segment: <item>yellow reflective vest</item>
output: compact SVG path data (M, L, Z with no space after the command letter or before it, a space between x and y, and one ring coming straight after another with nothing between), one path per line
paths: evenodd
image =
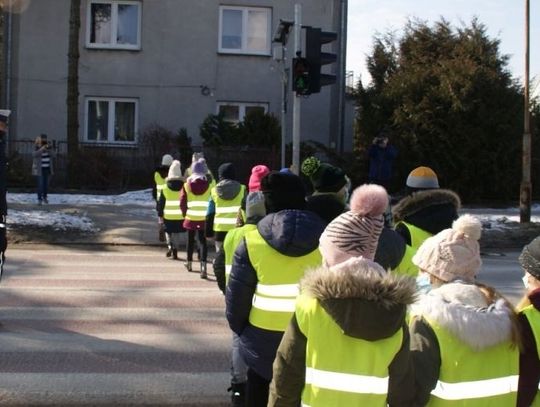
M156 201L159 201L161 194L163 189L166 184L166 179L161 176L159 172L156 171L154 174L154 180L156 187Z
M184 189L186 193L187 199L187 210L185 218L192 221L204 221L206 218L207 211L209 203L210 193L210 187L202 194L198 195L194 194L188 182L184 183Z
M525 315L531 327L535 341L538 354L540 356L540 312L532 305L526 307L520 312ZM533 407L540 407L540 395L538 391L537 394L533 401L531 405ZM540 392L540 386L539 389Z
M166 184L161 192L165 198L165 204L163 214L163 218L166 220L170 220L175 221L184 219L180 207L180 191L174 191L170 189Z
M418 267L412 263L412 258L416 253L418 249L425 240L432 236L432 234L407 222L399 222L398 224L404 225L408 228L411 238L411 245L406 245L406 249L402 260L398 266L391 271L401 274L408 275L415 278L418 274Z
M264 329L284 332L290 321L295 309L295 301L299 291L299 282L308 268L320 266L322 262L321 254L317 248L307 255L296 257L287 256L279 252L266 243L259 231L255 229L245 234L246 247L251 264L257 273L258 283L253 297L249 320L252 325Z
M225 238L223 245L225 256L225 280L228 285L228 281L232 267L235 249L237 248L247 232L254 230L258 227L254 224L246 224L241 227L235 228L228 232Z
M242 200L245 194L246 186L241 185L240 191L233 199L229 200L222 199L217 192L217 186L211 189L211 195L215 205L215 212L213 230L217 232L227 232L236 227L237 215L240 208Z
M297 300L295 313L299 328L307 339L305 384L302 394L302 407L330 407L353 406L386 407L389 379L389 366L400 349L403 341L403 329L399 330L391 337L375 341L369 341L345 335L340 327L321 306L318 300L305 294L300 294Z
M499 407L515 406L517 399L517 391L519 375L519 349L508 341L480 350L475 350L464 343L446 329L428 319L439 343L441 359L441 364L438 382L432 391L427 407L449 407L453 406L466 407Z

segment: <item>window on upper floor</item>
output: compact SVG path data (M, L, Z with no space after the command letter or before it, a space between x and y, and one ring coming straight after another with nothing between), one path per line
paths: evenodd
M219 52L226 53L245 54L270 55L271 51L271 9L259 7L244 7L220 6Z
M94 48L127 49L131 50L140 49L141 11L141 3L137 1L115 1L91 0L88 2L87 25L87 47Z
M238 123L244 120L245 116L252 111L259 111L265 114L268 110L268 103L259 103L219 102L217 105L218 114L224 114L224 120L234 123Z
M85 142L94 143L123 144L136 144L138 108L138 100L129 98L118 98L86 97L85 132Z

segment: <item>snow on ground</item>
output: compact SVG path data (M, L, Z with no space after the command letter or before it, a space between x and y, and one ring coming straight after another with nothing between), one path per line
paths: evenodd
M97 195L75 194L49 194L48 199L49 205L37 206L37 199L35 193L7 193L8 208L10 204L32 204L33 206L23 210L8 209L8 226L18 225L47 226L51 227L57 230L78 229L86 232L92 232L97 230L91 219L86 216L84 212L80 213L76 210L71 213L66 213L66 211L54 210L54 205L67 205L84 208L84 205L115 205L113 204L135 206L134 211L153 209L156 206L151 194L151 189L137 191L133 191L118 195Z
M20 210L10 209L8 213L8 225L19 225L50 226L56 229L79 229L85 231L94 231L95 227L91 219L85 216L84 212L73 211L73 213L66 213L66 211L54 210L54 205L70 205L77 209L79 205L82 209L86 205L112 205L116 204L133 207L132 211L149 211L156 207L151 195L151 189L127 192L119 195L56 194L49 194L49 205L46 210L36 204L36 193L7 193L8 208L10 203L21 204L33 204L28 209ZM519 207L510 207L502 209L482 208L463 208L461 213L470 213L478 217L486 227L493 229L502 229L510 227L510 223L519 222ZM540 204L534 204L531 209L531 222L540 223Z

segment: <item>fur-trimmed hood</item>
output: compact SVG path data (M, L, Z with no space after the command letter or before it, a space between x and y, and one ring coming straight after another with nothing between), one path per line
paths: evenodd
M488 298L477 285L458 282L446 284L429 292L421 297L419 301L411 307L412 314L424 317L428 322L437 324L451 333L475 350L480 350L512 339L512 310L502 298L490 304Z
M352 270L331 271L325 265L308 272L301 282L301 291L319 300L321 305L340 327L346 335L370 341L378 340L390 337L403 326L407 308L415 299L415 281L409 277L387 274L382 277L376 273L362 274Z
M457 219L461 203L459 196L451 190L441 189L431 189L433 190L418 191L400 200L392 209L393 218L394 222L406 221L424 230L434 234L451 227L453 220Z

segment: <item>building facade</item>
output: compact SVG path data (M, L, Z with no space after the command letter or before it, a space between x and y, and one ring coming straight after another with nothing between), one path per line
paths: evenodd
M79 76L79 141L81 145L117 148L137 148L139 136L144 129L154 124L176 131L185 127L194 145L200 145L199 126L208 115L223 112L230 121L240 121L251 109L259 109L281 118L282 103L281 66L273 57L274 52L273 35L281 19L294 20L294 2L286 0L81 0L81 14ZM11 16L9 39L6 44L8 106L13 110L10 129L10 139L31 140L41 133L47 133L50 139L65 141L67 128L67 80L70 0L40 0L30 2L25 10ZM337 101L336 85L324 87L320 94L313 94L302 102L301 140L314 140L336 148L335 120ZM337 31L339 19L339 1L310 0L296 2L302 5L302 23L330 31ZM291 142L293 93L288 86L288 111L286 116L287 142ZM345 130L345 149L351 148L352 124L349 117ZM286 53L288 66L292 59L294 38L291 33Z

